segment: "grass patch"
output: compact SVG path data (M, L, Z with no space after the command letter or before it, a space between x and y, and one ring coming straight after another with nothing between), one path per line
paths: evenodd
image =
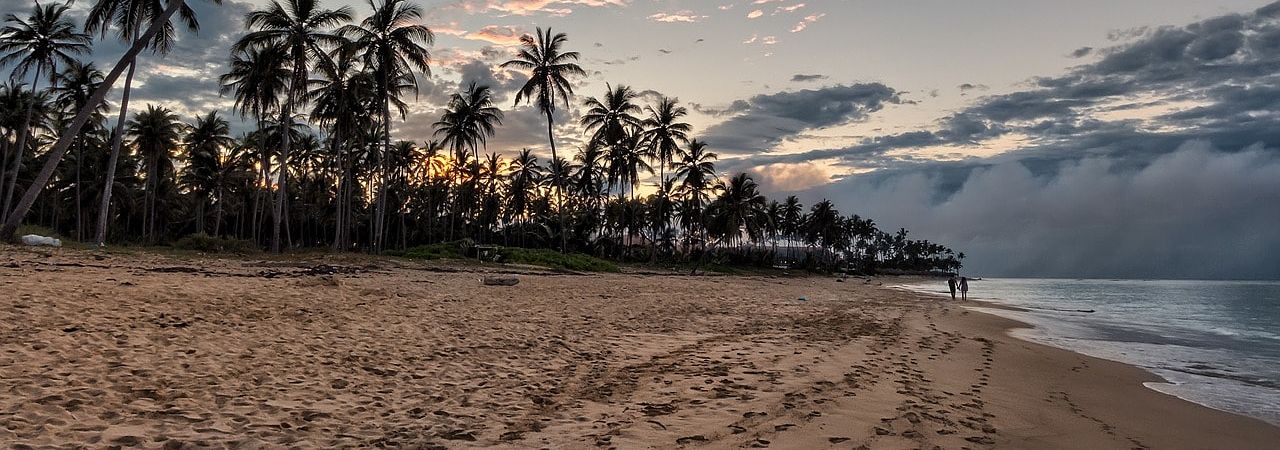
M439 259L460 259L465 258L467 248L470 244L462 240L461 241L449 242L418 246L405 250L401 256L414 259L432 260Z
M174 242L171 246L177 249L196 251L206 253L228 253L243 254L256 252L259 250L256 244L248 240L230 239L210 236L202 232L186 236Z
M30 234L54 238L63 239L55 230L45 227L37 225L24 224L18 227L15 232L14 236L22 236Z
M563 254L553 250L543 249L531 249L506 247L498 250L503 262L532 265L577 271L598 272L618 272L619 268L615 263L587 255L575 253L571 254Z

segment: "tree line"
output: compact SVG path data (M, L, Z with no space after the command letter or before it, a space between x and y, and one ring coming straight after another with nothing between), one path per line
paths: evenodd
M20 223L42 225L81 242L162 244L192 233L246 241L270 249L327 247L335 251L382 252L463 239L480 244L556 249L632 261L717 259L756 264L847 265L857 269L958 270L964 255L939 244L908 238L908 231L884 232L868 219L843 215L826 199L805 208L795 196L769 201L749 174L720 175L712 145L696 138L678 99L662 96L647 102L630 86L608 84L602 96L576 99L572 80L585 74L565 34L542 29L525 36L503 68L526 72L530 78L516 93L514 106L531 105L545 117L549 157L544 159L527 147L508 157L486 145L501 129L503 114L490 87L471 82L452 95L426 143L393 139L393 124L404 120L420 74L429 74L433 32L419 23L424 10L407 0L369 0L368 16L356 22L351 8L324 9L316 0L279 0L245 17L246 34L231 47L229 70L218 78L222 94L234 100L235 113L254 128L234 136L229 118L214 112L187 118L156 104L132 110L128 100L139 55L170 52L178 27L199 30L198 17L183 1L97 0L80 27L67 17L68 5L37 3L25 17L9 13L0 32L0 65L12 66L11 81L0 86L0 169L1 235L11 240ZM108 73L76 58L89 52L94 39L114 36L132 47ZM578 125L586 132L583 146L558 149L555 120L576 104L582 108ZM106 93L124 76L118 107L106 101Z

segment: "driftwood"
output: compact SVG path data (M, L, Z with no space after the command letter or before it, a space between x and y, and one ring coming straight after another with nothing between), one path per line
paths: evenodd
M513 286L519 283L519 279L514 277L485 276L480 280L484 285L491 286Z

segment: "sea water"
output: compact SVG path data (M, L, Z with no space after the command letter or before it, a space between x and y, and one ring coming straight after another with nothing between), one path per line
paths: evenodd
M969 281L971 298L1026 309L1021 311L985 308L974 309L1026 322L1035 328L1014 330L1014 336L1094 356L1143 367L1167 381L1146 383L1147 387L1213 408L1252 416L1280 426L1280 281L1111 280L1021 279L986 279ZM904 287L934 294L947 294L946 280Z

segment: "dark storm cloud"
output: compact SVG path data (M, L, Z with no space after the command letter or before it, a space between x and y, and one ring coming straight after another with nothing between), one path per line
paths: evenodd
M915 235L944 242L968 254L969 273L1006 276L1232 278L1275 278L1280 262L1280 207L1280 159L1275 151L1257 147L1230 153L1218 152L1198 141L1167 152L1142 168L1132 169L1103 156L1065 162L1050 176L1040 175L1024 161L965 167L959 164L902 172L889 176L850 179L804 194L809 198L830 197L846 210L874 217L883 228L909 227ZM939 191L953 192L939 200Z
M528 79L528 75L521 72L510 71L502 69L488 62L479 60L474 60L458 66L457 70L461 77L459 84L459 89L463 88L473 81L480 85L486 85L491 88L495 103L505 107L514 97L514 93L520 89Z
M810 82L824 80L828 78L828 76L819 74L794 74L791 79L792 82Z
M25 17L32 9L35 3L30 0L0 0L0 21L9 14L14 14L20 17Z
M969 254L973 270L993 275L1137 277L1275 278L1280 270L1280 126L1280 5L1279 1L1251 13L1224 15L1185 26L1133 30L1114 35L1125 44L1089 52L1100 59L1061 76L1034 79L1032 89L986 97L941 121L934 130L864 138L848 147L750 159L752 164L795 163L830 158L877 171L840 180L807 193L809 199L832 198L849 211L877 218L886 228L909 227L921 237L946 242ZM915 160L895 151L941 145L964 146L1015 133L1025 142L1020 148L994 157L946 162ZM1132 111L1115 119L1102 119L1099 113ZM1168 111L1140 113L1140 109L1169 107Z
M729 108L711 111L720 113L712 115L733 115L726 120L707 129L703 138L724 153L756 153L766 151L785 140L794 137L804 131L864 120L871 114L882 109L885 104L901 103L898 91L879 83L839 85L814 89L759 95L735 102Z

